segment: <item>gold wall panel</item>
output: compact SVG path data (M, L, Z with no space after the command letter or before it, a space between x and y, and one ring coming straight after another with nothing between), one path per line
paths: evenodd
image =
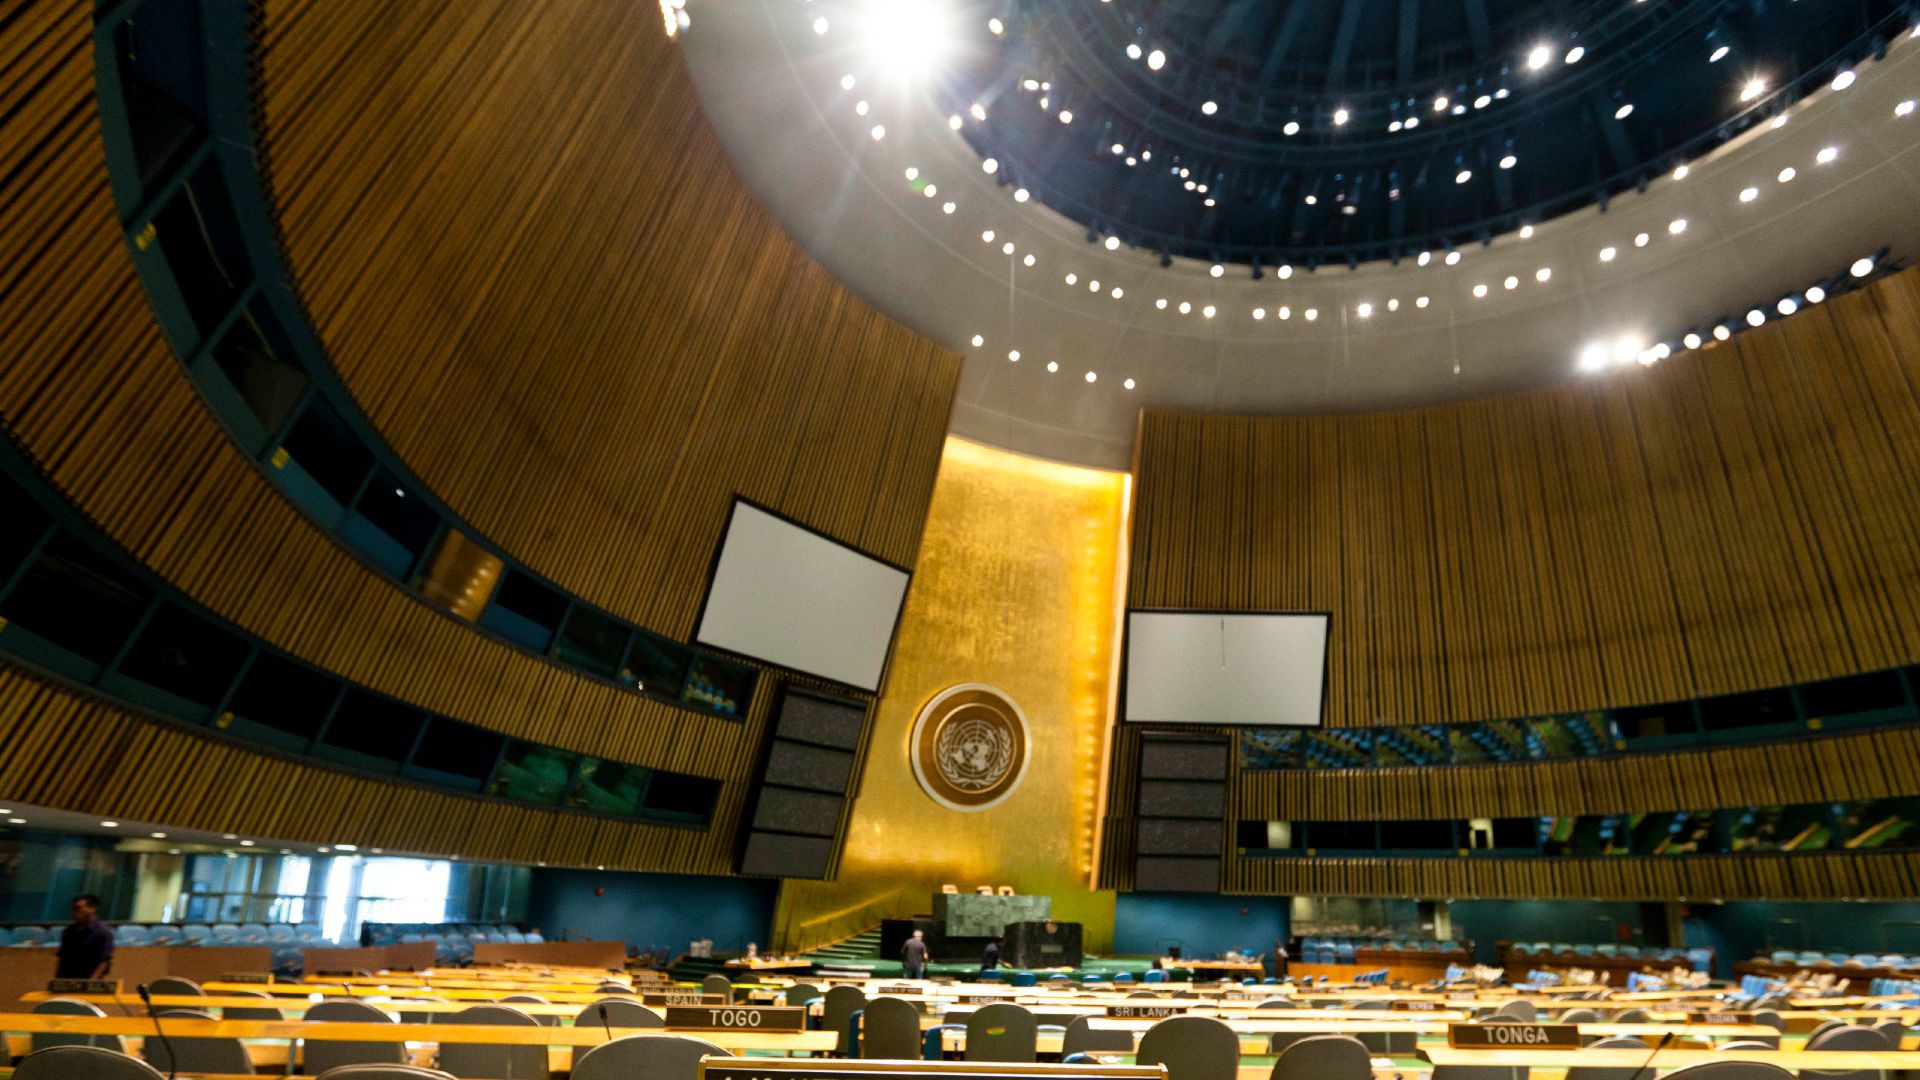
M1755 689L1904 664L1920 649L1920 399L1920 271L1912 270L1661 364L1532 392L1414 411L1297 417L1248 417L1148 412L1136 450L1137 501L1130 580L1132 606L1332 610L1327 723L1339 726L1444 722L1577 711Z
M949 437L934 491L919 560L896 641L886 692L876 709L860 788L852 808L836 881L784 883L774 925L782 948L804 948L844 938L887 918L927 912L941 884L1011 886L1023 893L1052 895L1055 918L1083 923L1086 947L1094 951L1111 946L1113 894L1090 890L1098 784L1108 723L1119 584L1118 560L1126 513L1128 478L1123 474L1057 465ZM920 709L940 691L961 683L984 683L1000 690L1023 710L1031 735L1027 776L1002 803L980 812L959 812L940 806L918 786L908 759L910 730Z

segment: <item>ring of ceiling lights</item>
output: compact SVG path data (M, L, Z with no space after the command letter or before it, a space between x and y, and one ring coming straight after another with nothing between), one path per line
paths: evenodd
M1086 227L1089 242L1110 238L1160 254L1263 267L1397 259L1423 250L1469 244L1612 197L1728 141L1885 47L1913 18L1901 0L1874 0L1845 10L1810 4L1760 10L1717 0L1609 0L1553 15L1557 30L1530 16L1490 29L1494 53L1457 66L1440 57L1417 57L1404 77L1372 83L1372 71L1251 73L1182 38L1164 4L1143 0L1020 0L991 24L977 5L959 9L967 62L954 64L935 91L981 159L995 161L998 178Z

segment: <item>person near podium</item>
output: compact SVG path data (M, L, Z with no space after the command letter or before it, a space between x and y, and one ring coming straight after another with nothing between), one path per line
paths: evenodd
M908 979L924 979L926 971L927 951L922 930L916 929L902 947L901 954L903 965L903 976Z
M981 975L996 971L999 965L1003 938L997 937L987 944L983 952L981 963Z

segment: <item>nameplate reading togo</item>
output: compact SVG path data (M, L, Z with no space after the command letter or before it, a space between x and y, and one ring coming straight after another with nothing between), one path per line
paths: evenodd
M1390 1009L1404 1011L1441 1011L1441 1003L1430 1000L1394 1000L1391 1004Z
M223 975L221 981L236 984L271 985L274 981L274 975L269 972L231 972Z
M56 979L49 980L47 987L48 993L59 994L107 995L119 995L122 983L118 980L86 979Z
M1741 1025L1754 1023L1754 1014L1750 1011L1701 1011L1687 1013L1686 1022L1690 1024L1725 1025Z
M805 1030L805 1009L797 1007L711 1006L670 1006L666 1007L665 1018L666 1026L671 1029L795 1031Z
M1186 1010L1178 1006L1165 1004L1161 1005L1108 1005L1107 1016L1115 1018L1162 1018L1182 1015Z
M716 993L711 994L698 991L679 991L675 990L659 991L643 991L639 996L644 1005L663 1007L721 1005L729 1004L728 995Z
M1579 1049L1582 1045L1578 1025L1504 1024L1451 1024L1448 1029L1448 1043L1451 1048L1490 1049L1525 1048L1532 1049Z

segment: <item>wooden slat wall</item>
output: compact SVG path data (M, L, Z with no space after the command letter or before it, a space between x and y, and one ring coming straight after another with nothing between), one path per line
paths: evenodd
M107 817L280 840L321 844L350 843L402 853L633 870L728 873L732 864L732 839L744 792L731 784L709 830L679 829L535 808L347 774L194 734L169 723L146 720L0 666L0 790L14 800Z
M1239 771L1229 791L1228 819L1353 821L1617 813L1886 798L1920 793L1920 729L1899 729L1720 749L1527 764L1330 770Z
M1427 899L1542 898L1625 900L1852 899L1908 900L1920 889L1920 852L1891 853L1523 859L1438 858L1420 859L1300 859L1240 860L1228 866L1225 892L1289 895L1374 896Z
M570 589L664 634L690 634L731 493L738 491L900 564L913 563L959 368L958 358L872 312L805 257L756 203L703 118L682 60L648 4L510 0L343 5L322 0L268 0L261 33L262 147L296 285L347 386L413 469L484 533Z
M1912 271L1657 366L1508 397L1392 414L1252 418L1151 412L1142 419L1129 602L1135 606L1333 611L1327 723L1338 726L1486 719L1644 703L1759 688L1905 664L1920 646L1920 426L1920 271Z

